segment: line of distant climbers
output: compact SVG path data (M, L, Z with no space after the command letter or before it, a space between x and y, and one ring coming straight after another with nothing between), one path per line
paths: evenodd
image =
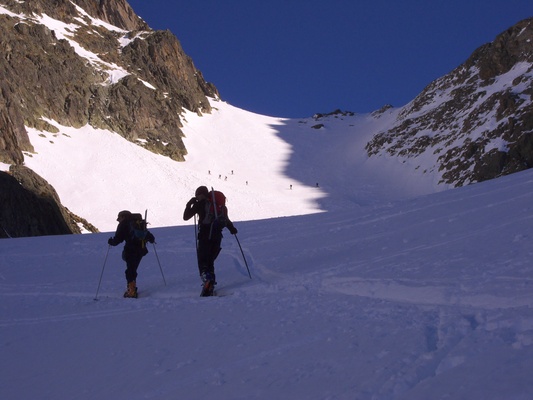
M218 179L222 179L222 174L219 174L218 177ZM293 185L291 183L289 189L291 190L293 189ZM224 181L227 181L228 177L226 175L224 178ZM315 186L316 187L318 188L319 187L319 183L317 182ZM211 170L208 170L208 175L211 175ZM234 171L232 169L231 171L231 175L234 175ZM246 181L246 185L248 185L248 181Z

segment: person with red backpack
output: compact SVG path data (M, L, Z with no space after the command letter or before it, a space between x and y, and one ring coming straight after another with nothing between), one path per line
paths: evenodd
M201 186L196 189L194 197L189 200L183 214L183 219L186 221L198 214L197 255L198 267L203 286L201 296L209 296L213 295L216 279L214 267L214 263L221 250L222 230L226 227L232 235L239 233L228 217L227 209L225 205L225 196L219 191L209 191L206 186Z

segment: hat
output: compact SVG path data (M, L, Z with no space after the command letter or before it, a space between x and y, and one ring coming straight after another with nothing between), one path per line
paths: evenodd
M119 212L117 217L117 221L119 221L119 219L123 217L127 217L131 216L131 212L127 210L124 210Z
M199 195L203 195L207 197L209 193L208 188L205 186L201 186L197 188L195 192L195 197L198 197Z

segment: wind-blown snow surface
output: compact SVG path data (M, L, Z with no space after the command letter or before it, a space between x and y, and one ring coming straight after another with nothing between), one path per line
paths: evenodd
M106 247L107 234L78 235L0 240L0 346L0 395L6 399L289 399L532 399L533 393L533 242L533 170L495 180L409 200L392 201L385 205L370 204L309 215L238 223L239 236L253 279L249 279L236 239L227 234L217 264L219 297L201 298L195 262L194 228L190 225L152 229L158 242L141 264L138 280L140 299L121 298L125 285L120 249ZM102 270L103 274L98 301L94 300ZM167 281L165 287L159 264Z

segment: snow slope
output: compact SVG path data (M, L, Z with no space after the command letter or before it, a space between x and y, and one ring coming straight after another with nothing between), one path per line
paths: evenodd
M363 148L370 137L393 122L398 110L392 110L378 118L365 114L345 117L331 116L316 121L312 118L295 120L257 115L234 107L222 101L211 100L214 108L213 112L200 117L192 113L184 113L184 141L189 153L186 162L177 162L152 153L112 132L86 126L80 129L62 126L51 120L46 121L58 128L59 134L27 128L35 153L25 153L25 164L49 181L56 189L64 205L96 226L102 231L114 231L117 212L125 208L139 213L148 208L151 227L185 225L181 217L184 206L199 185L212 186L226 194L232 219L239 221L307 214L415 196L445 189L436 185L436 175L414 172L399 159L368 158ZM312 129L318 123L325 125L322 129Z
M533 172L528 171L489 182L447 191L436 185L437 175L419 173L403 159L365 156L364 147L369 137L393 121L398 109L380 115L330 116L297 120L259 116L214 99L212 115L184 114L188 160L181 164L147 151L112 132L87 127L77 130L57 125L59 134L29 130L36 154L26 154L26 164L54 185L66 206L108 232L100 234L0 240L0 333L2 348L0 394L9 399L177 399L200 399L214 395L223 399L473 399L529 399L533 392L533 320L532 229ZM195 255L194 227L180 218L186 202L201 183L224 191L253 280L249 278L237 240L227 233L217 265L219 298L201 298ZM107 248L107 239L116 226L116 213L123 208L141 212L147 207L157 243L141 264L138 280L140 299L122 299L125 283L120 248Z
M107 233L0 240L0 376L0 393L4 399L204 399L410 399L530 399L533 393L533 278L531 265L533 232L533 171L526 171L508 177L435 194L381 204L373 203L322 213L237 223L239 236L253 279L249 279L237 241L227 234L217 264L219 298L199 298L193 226L154 228L157 244L144 259L139 270L140 299L122 299L125 282L119 248L106 248ZM102 270L103 275L97 302L94 298Z

